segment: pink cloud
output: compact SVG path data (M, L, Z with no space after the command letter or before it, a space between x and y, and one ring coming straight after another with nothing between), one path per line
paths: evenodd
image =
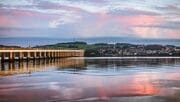
M9 17L4 15L0 15L0 27L6 27L10 25L12 26L16 26L18 22L14 19L9 18Z
M24 28L29 27L27 28L31 27L29 28L38 27L43 27L48 26L48 21L53 20L51 19L56 19L60 16L58 15L52 14L52 15L36 12L35 11L23 10L12 9L12 10L1 9L0 12L0 27L20 27Z
M119 32L116 33L122 34L120 33L126 34L126 33L130 34L130 33L135 35L133 36L144 37L150 37L148 36L155 37L159 37L158 32L157 32L149 27L145 28L139 28L135 26L144 26L155 25L163 22L163 19L161 17L157 16L138 15L134 16L129 16L111 15L104 13L96 13L96 20L94 21L95 23L93 28L90 28L98 31L105 29L103 30L106 31L107 31L108 28L111 31L115 29L114 27L117 27L117 30L114 30ZM153 34L149 35L151 31L151 33ZM108 26L109 28L106 27ZM113 31L112 33L114 33ZM119 27L119 30L118 29Z
M127 25L131 26L142 25L151 25L156 24L162 22L162 19L158 16L159 17L155 16L151 16L143 15L139 15L137 16L118 16L117 18L119 22L124 24Z
M175 39L180 38L180 30L173 30L169 31L170 32L166 35L172 37L173 38L177 38Z

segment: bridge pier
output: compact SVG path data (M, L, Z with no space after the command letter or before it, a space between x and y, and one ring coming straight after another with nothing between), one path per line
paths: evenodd
M60 52L57 52L57 55L59 59L60 57Z
M8 55L9 59L10 60L14 60L15 59L14 52L9 52L9 57Z
M33 55L33 59L36 59L37 57L37 52L34 52Z
M5 55L6 54L2 53L1 54L1 62L3 62L5 58L4 54Z
M46 58L46 52L43 52L43 58Z
M27 52L26 59L29 60L31 59L31 52Z
M42 52L39 52L39 59L43 58L42 57Z
M59 53L57 51L56 54L57 58L59 58Z
M46 56L44 57L49 58L49 52L46 52Z
M18 59L21 60L23 59L23 52L19 52L19 56Z

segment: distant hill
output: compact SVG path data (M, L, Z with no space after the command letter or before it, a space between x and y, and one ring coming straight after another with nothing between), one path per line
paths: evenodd
M87 42L88 44L99 43L123 43L140 44L152 44L169 45L173 45L180 46L180 39L149 39L135 38L119 37L94 37L92 38L0 38L0 44L3 45L14 45L27 47L30 46L45 45L60 43L71 42L77 41L82 42Z
M22 48L19 46L12 46L0 45L0 48Z

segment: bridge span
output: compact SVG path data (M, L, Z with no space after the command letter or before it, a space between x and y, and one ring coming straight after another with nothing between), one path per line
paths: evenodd
M16 60L31 59L38 59L45 58L43 59L50 58L48 59L53 58L58 58L73 57L80 57L84 56L84 50L70 50L54 49L27 49L23 48L25 49L0 49L0 53L1 61L11 61Z

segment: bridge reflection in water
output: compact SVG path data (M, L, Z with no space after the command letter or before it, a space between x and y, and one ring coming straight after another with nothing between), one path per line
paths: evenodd
M72 58L58 58L54 59L38 59L26 61L20 61L6 62L0 63L0 76L4 76L9 75L18 74L29 73L39 71L47 70L53 68L82 68L84 65L84 59L82 58L78 59Z

